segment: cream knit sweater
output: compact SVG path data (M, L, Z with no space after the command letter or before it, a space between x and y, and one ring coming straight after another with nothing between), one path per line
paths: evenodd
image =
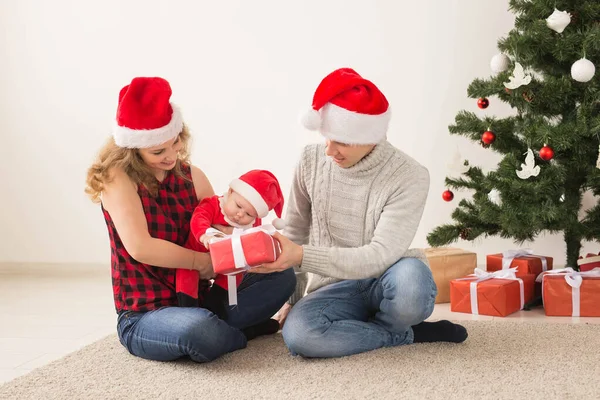
M386 141L379 144L364 158L354 166L346 169L339 167L325 155L325 144L309 145L304 149L294 175L286 216L286 226L284 234L297 244L303 245L304 256L301 265L295 268L297 275L296 291L290 300L292 305L306 294L339 280L376 278L402 257L416 257L428 264L425 255L419 249L409 249L422 215L429 188L429 174L426 168Z

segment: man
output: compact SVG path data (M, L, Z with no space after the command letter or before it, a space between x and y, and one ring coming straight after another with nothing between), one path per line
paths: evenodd
M459 343L467 338L466 328L448 321L422 322L432 314L437 290L425 256L421 251L409 248L421 219L429 188L429 175L427 169L388 142L386 136L391 113L387 99L376 86L351 69L343 68L332 72L322 80L314 95L312 108L302 121L308 129L317 130L327 139L325 144L306 146L297 166L288 203L285 234L276 236L282 247L282 254L275 262L258 268L252 272L274 272L296 267L298 286L288 305L279 312L283 321L283 337L292 354L307 357L339 357L385 347L421 342L449 341Z

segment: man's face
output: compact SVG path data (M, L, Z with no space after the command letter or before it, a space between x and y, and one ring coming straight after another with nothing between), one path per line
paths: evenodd
M356 164L372 151L375 145L371 144L365 145L353 145L345 144L329 140L326 140L326 155L332 158L335 163L342 168L350 168Z

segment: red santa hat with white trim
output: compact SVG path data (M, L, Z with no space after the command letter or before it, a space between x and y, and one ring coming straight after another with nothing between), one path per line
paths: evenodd
M284 203L284 198L278 180L271 172L264 170L251 170L230 183L230 188L246 199L256 209L259 218L263 218L267 216L270 210L274 210L277 217L271 222L276 229L283 229L286 223L281 219Z
M116 125L113 130L113 136L117 145L126 148L146 148L156 146L171 140L181 133L183 126L182 116L178 108L170 102L172 91L170 85L165 79L158 77L136 77L127 85L120 90L116 119Z
M349 68L341 68L332 72L323 79L314 93L312 106L301 118L302 125L310 130L318 130L322 135L331 140L347 144L376 144L386 139L391 114L391 110L384 94L370 81L363 78L355 71Z

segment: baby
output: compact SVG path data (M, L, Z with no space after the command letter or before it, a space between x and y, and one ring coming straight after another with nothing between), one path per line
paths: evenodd
M206 252L209 248L209 243L212 236L205 233L212 225L221 225L244 229L262 225L261 219L267 216L270 211L274 210L277 216L272 223L275 228L282 229L284 224L281 218L284 201L278 180L271 172L264 170L253 170L230 182L228 192L221 196L216 195L212 197L203 199L193 212L190 224L190 233L186 247L198 251ZM212 286L200 303L198 299L199 275L198 271L192 270L178 269L176 275L176 288L179 304L184 307L194 307L201 306L210 310L216 314L222 319L226 319L227 291L227 275L217 275ZM235 274L236 282L236 291L245 273Z

